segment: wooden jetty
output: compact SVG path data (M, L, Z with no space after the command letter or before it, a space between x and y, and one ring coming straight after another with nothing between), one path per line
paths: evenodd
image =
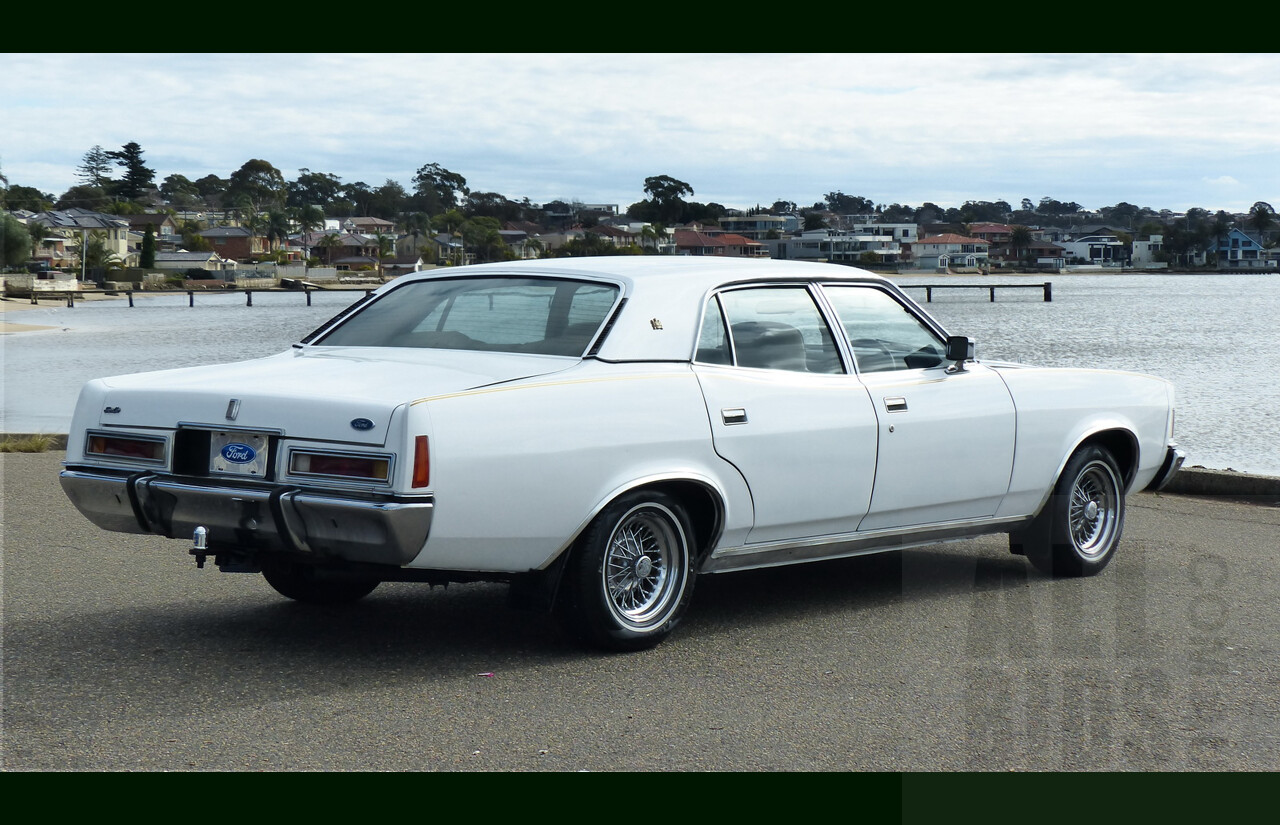
M996 291L1002 289L1031 289L1042 290L1044 302L1052 302L1052 282L1043 283L985 284L953 284L949 283L933 284L897 284L901 289L924 289L926 293L926 302L931 302L934 289L989 290L990 302L996 302Z
M185 292L188 297L188 306L193 307L196 294L223 295L234 293L243 293L246 297L246 306L253 306L253 293L271 293L304 294L307 306L312 306L312 293L318 291L363 291L367 297L375 288L363 287L329 287L307 284L294 288L244 288L208 290L187 289L181 290L88 289L68 290L32 290L29 295L31 304L38 305L40 299L65 301L67 307L74 307L76 298L94 295L111 296L127 296L129 308L134 306L134 292L144 295L163 295Z

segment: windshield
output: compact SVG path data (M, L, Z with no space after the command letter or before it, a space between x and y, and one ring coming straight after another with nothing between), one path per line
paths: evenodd
M581 357L607 318L618 297L619 288L613 284L542 278L470 277L409 282L362 308L315 342L319 346L396 347L511 352Z

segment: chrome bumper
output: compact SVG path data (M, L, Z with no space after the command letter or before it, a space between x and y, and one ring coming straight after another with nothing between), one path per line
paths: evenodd
M1171 443L1166 450L1166 455L1160 468L1145 490L1149 492L1155 492L1164 488L1180 468L1185 459L1185 454Z
M211 481L163 476L147 472L131 474L70 466L60 473L61 486L76 508L95 525L107 530L190 539L197 526L206 528L210 547L230 550L307 553L323 558L402 566L418 555L427 539L433 515L433 501L428 498L402 499L361 499L333 493L274 486L230 486Z

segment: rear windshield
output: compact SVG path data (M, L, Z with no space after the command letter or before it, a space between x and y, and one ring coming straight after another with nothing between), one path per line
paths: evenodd
M391 291L359 310L315 342L318 346L393 347L512 352L581 357L596 336L619 296L618 286L593 282L536 278L467 278L415 281Z

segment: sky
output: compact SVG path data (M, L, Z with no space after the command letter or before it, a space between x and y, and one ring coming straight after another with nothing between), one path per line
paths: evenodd
M471 191L498 193L514 200L629 204L645 199L644 178L668 174L695 190L688 200L745 209L782 200L808 206L837 191L885 204L960 206L966 201L1038 202L1044 196L1094 209L1124 202L1154 209L1246 212L1257 200L1280 206L1280 54L1225 54L554 53L452 54L8 54L0 55L0 171L11 185L31 186L55 197L80 182L76 169L95 145L111 152L136 141L158 185L168 175L228 177L250 159L266 160L292 181L304 168L375 188L392 179L412 192L415 171L433 162L464 177Z

